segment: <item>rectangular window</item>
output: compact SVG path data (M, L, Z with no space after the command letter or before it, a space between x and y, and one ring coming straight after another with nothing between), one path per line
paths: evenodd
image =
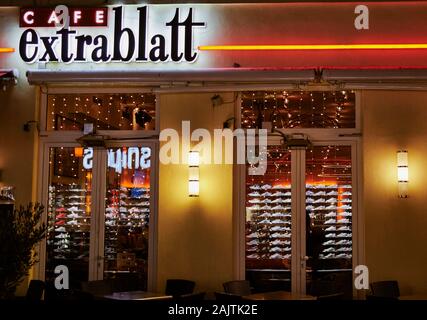
M355 95L354 91L263 91L261 92L243 92L241 104L241 124L242 128L274 128L281 129L304 128L347 129L356 127L356 116Z
M47 116L47 131L82 131L85 123L93 123L94 129L101 130L155 130L156 108L156 95L149 93L106 93L88 94L79 93L75 94L49 94L47 99L48 101Z

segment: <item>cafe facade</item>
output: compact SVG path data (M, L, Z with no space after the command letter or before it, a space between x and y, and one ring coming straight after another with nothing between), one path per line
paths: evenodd
M141 290L162 291L168 278L193 279L199 291L222 291L223 281L247 279L256 291L283 290L309 294L337 289L348 297L362 297L365 292L357 277L366 275L369 281L398 280L404 294L420 293L427 290L424 222L424 159L427 155L424 141L427 134L424 123L427 82L427 32L425 25L427 6L424 2L374 2L362 3L329 3L112 5L101 7L0 8L2 31L0 61L2 70L0 164L1 184L15 187L16 205L36 201L43 203L48 233L37 249L40 258L30 278L54 282L57 266L67 266L71 288L82 281L122 278L137 282ZM243 154L240 148L238 132L246 137ZM222 146L207 143L222 134ZM256 169L263 159L264 166L261 174ZM251 133L255 142L248 143Z

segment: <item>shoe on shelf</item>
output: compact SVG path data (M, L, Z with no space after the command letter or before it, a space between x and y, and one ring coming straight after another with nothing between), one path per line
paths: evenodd
M272 216L270 213L266 212L263 213L259 215L257 216L263 218L268 218Z
M349 219L338 219L337 223L342 224L346 224L351 223Z
M247 242L247 245L251 246L258 245L259 244L259 240L257 239L253 239L255 240L251 240L250 242Z
M315 193L314 192L313 196L325 196L326 194L326 192L324 191L319 191Z
M65 213L61 213L57 215L56 215L55 219L62 219L66 218L66 214Z
M317 203L325 203L325 199L321 198L319 198L316 200L312 202L316 204Z
M330 211L332 212L330 212L326 214L325 215L326 218L330 218L335 217L337 216L336 212Z
M338 192L333 190L334 191L331 191L325 194L328 196L337 196L338 194Z
M335 244L340 245L351 245L352 243L352 241L350 240L344 240L344 239L339 241Z
M284 201L280 198L276 198L276 199L271 202L273 203L283 203Z
M339 238L351 238L352 236L352 234L350 233L340 233L336 236Z
M352 217L352 213L347 211L344 212L340 213L339 212L339 216L344 217Z
M278 226L275 226L270 229L270 230L274 232L279 231L287 231L287 228Z
M60 233L60 234L55 236L56 239L67 239L69 238L68 234L64 233ZM65 232L65 227L64 230ZM59 232L61 231L56 231Z
M270 259L284 259L284 256L278 253L272 255L271 254Z
M265 192L260 195L263 197L270 197L273 195L269 192Z
M67 224L70 225L78 225L78 221L73 219L73 220L68 221Z
M254 232L246 236L248 238L258 238L259 236L260 235L256 232Z
M348 226L342 226L338 228L337 231L351 231L351 228Z
M314 210L317 211L328 209L324 207L326 206L317 206L319 207L315 207Z
M77 218L82 218L82 216L80 216L76 213L74 212L72 213L67 215L67 218L74 218L72 219Z
M323 224L335 224L336 222L336 220L334 219L330 219L324 222L326 223Z
M335 245L335 240L329 240L327 241L322 243L322 245L327 246L331 245Z
M336 210L337 209L336 205L332 205L334 204L328 206L324 209L329 210Z

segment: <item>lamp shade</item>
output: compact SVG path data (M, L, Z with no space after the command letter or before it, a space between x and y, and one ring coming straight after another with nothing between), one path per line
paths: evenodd
M188 155L188 165L191 167L197 166L196 167L200 165L200 156L198 151L190 151Z
M401 150L397 152L397 163L398 181L401 182L407 182L409 179L408 159L408 152L404 150Z
M199 181L195 180L190 180L189 183L189 196L191 197L195 197L199 196Z
M399 198L407 198L408 196L408 184L409 178L408 157L408 152L405 150L399 150L397 153L397 162L398 194Z

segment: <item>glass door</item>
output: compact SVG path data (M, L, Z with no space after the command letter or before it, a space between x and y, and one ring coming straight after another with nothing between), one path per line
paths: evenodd
M246 169L246 195L245 274L255 291L272 291L283 290L301 294L305 293L316 296L341 293L350 299L353 294L352 280L353 250L353 186L352 145L340 145L315 145L307 149L303 148L287 149L282 146L268 146L267 151L268 164L266 174L259 176L251 176Z
M264 175L249 175L246 169L246 233L245 238L246 264L246 279L250 281L256 291L291 290L292 238L292 204L291 181L292 174L291 169L291 150L285 150L282 146L268 146L267 151L267 169Z
M52 284L56 277L55 268L61 264L69 269L70 288L80 288L80 282L107 279L119 279L115 283L122 284L124 288L148 290L152 287L154 253L154 225L152 212L154 203L153 190L156 185L155 170L153 158L155 143L128 145L123 142L120 146L107 149L75 146L50 146L46 148L49 164L44 166L47 171L47 216L48 232L41 278Z
M103 279L117 279L128 289L147 290L149 262L149 243L152 194L152 164L151 159L152 147L131 146L129 147L115 147L107 150L107 164L105 180L106 184L105 188L106 192L103 220L103 243L100 249L103 253L102 275Z
M306 293L317 296L342 293L348 298L352 298L352 259L353 247L352 218L353 214L352 205L353 198L352 185L352 147L348 145L316 145L306 150L305 179L305 225L301 227L305 229L305 261L302 272L306 275Z
M45 280L50 282L57 276L54 272L56 266L61 265L67 266L70 272L70 288L78 281L89 281L89 258L91 235L91 222L93 218L92 207L92 191L93 187L92 174L92 168L84 165L82 148L68 147L52 147L48 149L49 156L48 179L48 203L47 208L48 216L47 220L48 228L46 247Z

